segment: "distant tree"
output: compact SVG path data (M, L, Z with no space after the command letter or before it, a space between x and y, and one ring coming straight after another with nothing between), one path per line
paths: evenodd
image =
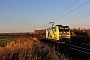
M78 31L80 31L80 27L79 26Z
M23 37L27 37L25 38L30 37L31 37L29 32L26 33L21 36Z
M87 32L88 36L90 36L90 31Z
M86 31L85 27L82 31L82 32L86 32Z
M75 28L72 29L73 31L77 31L77 29Z
M72 31L71 34L72 36L76 36L75 32Z

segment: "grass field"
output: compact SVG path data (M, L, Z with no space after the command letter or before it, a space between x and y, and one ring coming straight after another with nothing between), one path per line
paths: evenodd
M15 38L9 38L5 39L0 39L0 46L2 47L6 45L7 43L13 41L11 40L15 40Z
M10 42L10 40L4 39L0 39L0 46L2 46L6 45L6 43Z

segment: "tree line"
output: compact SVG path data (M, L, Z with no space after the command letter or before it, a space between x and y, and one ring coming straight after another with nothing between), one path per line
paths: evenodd
M90 29L82 28L78 27L80 28L75 28L71 29L71 35L74 36L82 35L86 35L90 36Z

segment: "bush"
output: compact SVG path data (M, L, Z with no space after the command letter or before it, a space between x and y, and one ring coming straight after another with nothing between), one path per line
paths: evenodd
M84 43L89 43L90 41L90 36L74 36L76 37L71 37L71 40L75 42Z
M61 55L57 55L55 51L55 50L52 49L51 51L50 47L47 46L37 40L37 41L31 38L25 38L27 37L23 38L25 37L18 39L15 41L11 41L11 42L6 45L8 46L6 46L1 49L0 50L0 60L60 60Z

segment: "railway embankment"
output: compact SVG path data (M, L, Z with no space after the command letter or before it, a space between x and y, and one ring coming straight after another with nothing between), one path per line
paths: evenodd
M90 45L88 45L80 43L73 42L64 44L61 44L53 41L47 40L43 40L40 42L42 42L47 45L51 47L52 48L50 49L55 48L55 51L59 54L63 54L63 55L71 60L90 60L90 48L89 50Z
M14 41L12 41L8 43L7 44L5 47L0 47L0 60L68 60L70 59L66 59L64 56L57 53L56 53L54 48L52 49L47 45L44 44L35 38L27 37L22 37Z

